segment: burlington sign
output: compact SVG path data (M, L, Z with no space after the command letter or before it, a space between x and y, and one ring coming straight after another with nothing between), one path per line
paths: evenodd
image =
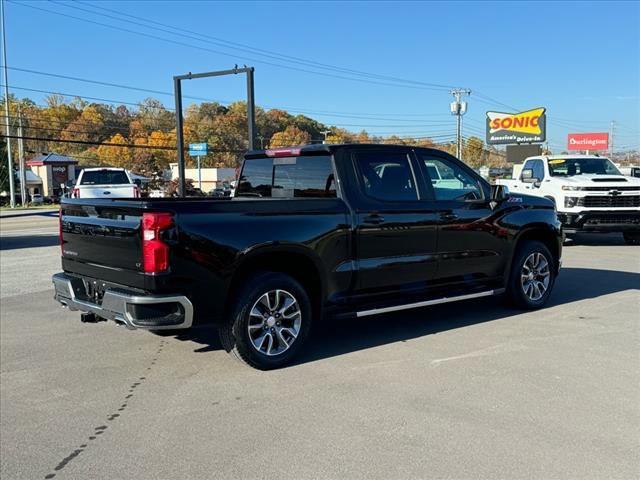
M608 150L609 133L580 133L578 134L568 134L568 144L567 146L568 150Z
M493 145L502 144L538 143L546 141L546 121L545 108L538 108L518 113L487 112L486 135L486 142Z

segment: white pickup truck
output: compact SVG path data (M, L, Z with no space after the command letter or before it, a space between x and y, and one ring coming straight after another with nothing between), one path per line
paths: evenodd
M82 170L73 189L72 194L72 198L136 198L140 197L140 189L138 184L134 182L129 174L125 169L119 168L87 168Z
M514 168L516 178L509 180L500 179L497 183L508 187L510 191L548 198L555 203L558 215L566 233L585 232L622 232L626 243L640 246L640 178L624 176L608 158L586 155L558 155L528 157L520 169Z

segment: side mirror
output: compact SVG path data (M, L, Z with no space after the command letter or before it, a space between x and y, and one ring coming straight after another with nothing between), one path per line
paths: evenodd
M521 175L521 181L524 183L530 183L537 187L540 186L541 179L534 177L533 170L529 168L525 169L523 169Z
M529 168L527 168L522 170L520 178L522 182L527 183L534 183L535 180L533 176L533 169Z
M505 200L509 197L510 193L508 187L504 185L491 185L491 200L497 202Z

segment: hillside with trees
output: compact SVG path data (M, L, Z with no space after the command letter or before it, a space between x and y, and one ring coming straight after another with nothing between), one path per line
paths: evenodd
M12 95L10 99L10 117L14 136L17 132L18 116L22 117L27 157L44 152L55 152L76 158L82 165L123 167L142 174L167 168L175 159L176 132L175 127L175 114L156 99L147 98L134 107L130 106L91 103L78 97L69 100L59 95L49 95L42 106L27 98L17 99ZM426 137L412 138L393 136L384 137L372 135L365 131L353 132L322 123L304 115L293 115L283 110L276 109L266 110L256 107L257 146L266 148L320 142L325 138L323 132L329 131L325 140L330 143L382 143L412 145L439 148L454 153L456 148L450 143L440 144ZM245 102L237 102L226 105L205 102L188 106L184 112L184 126L185 142L208 142L210 153L202 159L204 167L235 167L242 154L247 148L247 115ZM504 163L503 152L486 147L480 138L471 137L464 142L464 159L474 167L484 165L496 166ZM4 97L0 105L4 120ZM12 142L12 152L18 143ZM193 161L186 155L187 162Z

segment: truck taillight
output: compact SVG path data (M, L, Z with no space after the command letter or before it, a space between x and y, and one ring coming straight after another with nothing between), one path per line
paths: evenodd
M134 198L139 198L140 196L140 191L139 187L135 186L134 187Z
M143 271L146 273L160 273L166 271L169 267L169 246L161 240L161 232L173 226L173 218L172 213L143 213L142 222L142 245Z
M72 192L72 197L75 198L80 198L80 189L78 188L74 188Z

